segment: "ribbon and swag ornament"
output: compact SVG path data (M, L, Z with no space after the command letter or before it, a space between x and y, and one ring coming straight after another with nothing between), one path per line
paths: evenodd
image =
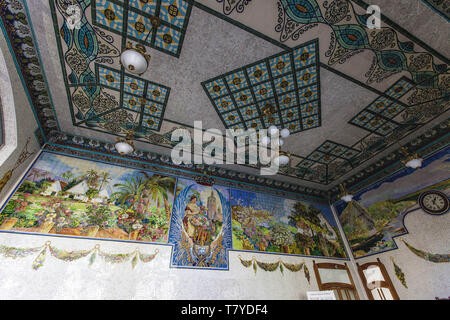
M305 262L298 264L291 264L284 262L280 260L279 261L270 263L257 261L253 256L251 260L245 260L239 255L238 257L241 263L244 267L248 268L252 266L255 273L256 274L258 267L262 270L272 272L279 269L282 274L284 274L284 270L285 268L292 272L298 272L303 269L305 277L310 284L310 276L308 268L306 266Z
M89 250L68 251L56 248L57 247L52 246L50 241L47 241L43 246L32 248L19 248L0 245L0 254L7 258L24 258L35 253L39 253L32 264L32 269L37 270L43 266L48 251L54 257L65 262L70 262L89 256L89 267L93 264L97 256L100 256L106 263L122 263L131 260L131 263L133 270L139 260L145 264L151 261L155 258L159 251L157 248L153 254L145 254L140 252L138 248L131 252L127 253L108 253L101 250L98 244L93 248Z
M450 254L435 254L423 251L415 248L406 242L407 241L402 240L407 247L416 255L423 259L431 262L438 263L450 262Z
M406 282L405 275L402 270L395 262L393 258L394 257L390 257L391 261L393 262L395 274L396 276L405 288L408 288Z

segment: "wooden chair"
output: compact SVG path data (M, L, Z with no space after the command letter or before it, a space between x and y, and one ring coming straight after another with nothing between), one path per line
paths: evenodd
M377 258L377 262L371 262L360 265L357 262L358 272L361 279L366 292L370 300L400 300L399 297L383 263ZM369 279L365 276L369 274Z
M318 285L320 291L332 290L335 294L337 300L358 300L360 299L356 288L349 269L346 263L342 264L328 263L317 263L313 262L314 271Z

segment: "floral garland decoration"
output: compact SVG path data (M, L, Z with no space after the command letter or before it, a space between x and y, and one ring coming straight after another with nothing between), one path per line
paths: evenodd
M409 244L406 241L402 240L407 247L415 254L425 260L436 263L441 263L450 262L450 254L435 254L427 252L417 249L413 247Z
M57 247L52 246L50 241L47 241L43 246L32 248L19 248L0 245L0 254L7 258L24 258L35 253L39 252L38 256L33 260L32 267L35 271L36 270L43 266L48 250L53 257L54 257L65 262L71 262L91 255L89 259L89 267L93 264L97 256L100 256L106 263L122 263L131 259L132 268L134 269L139 260L144 263L147 263L151 261L155 258L159 251L157 248L153 254L145 254L140 252L138 248L129 253L119 253L113 254L105 252L100 249L100 245L95 245L95 247L89 250L68 251L56 248Z
M401 269L395 262L393 258L394 257L390 257L391 261L393 262L395 273L396 276L405 288L408 288L406 282L405 275Z
M244 267L248 268L252 266L255 273L256 274L258 267L264 271L273 272L279 268L280 272L284 275L284 268L285 268L292 272L298 272L303 269L305 276L310 284L310 277L308 268L306 266L305 262L298 264L290 264L280 260L279 261L270 263L258 261L253 256L251 260L243 260L240 254L238 257L241 263Z

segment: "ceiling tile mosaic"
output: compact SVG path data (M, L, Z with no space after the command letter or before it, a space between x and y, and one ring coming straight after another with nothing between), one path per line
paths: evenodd
M146 45L173 55L178 55L181 49L181 33L185 31L189 16L190 6L187 2L181 0L171 1L133 0L121 2L113 0L82 1L77 4L83 9L79 26L73 27L69 21L70 16L69 3L62 0L50 1L53 14L54 25L62 65L73 125L122 136L128 130L133 128L141 134L160 130L170 92L169 87L124 72L124 68L118 62L121 47L129 40ZM150 15L160 15L162 25L156 31L147 29ZM107 31L119 34L121 37L110 35ZM167 43L169 34L174 41ZM164 40L159 43L159 37Z
M107 30L146 46L156 49L173 56L179 56L187 27L192 6L189 1L181 0L129 0L125 1L111 0L91 0L91 12L93 25ZM160 18L161 26L154 30L151 26L150 19L153 15Z
M385 96L381 96L379 97L349 121L349 123L359 127L370 132L385 136L391 133L400 126L400 122L393 120L409 106L402 103L398 100L410 91L414 87L414 83L406 78L402 78L385 92Z
M196 80L200 97L206 94L227 128L267 128L271 123L288 128L295 134L318 126L325 133L306 140L311 147L302 154L302 144L286 144L293 157L290 165L282 168L279 177L288 176L284 181L298 181L310 186L335 184L347 174L359 172L365 162L370 166L377 155L407 136L440 117L450 108L448 59L431 49L423 42L383 18L383 28L372 32L364 27L364 8L362 1L288 0L270 2L242 1L233 2L216 0L207 4L215 4L225 16L229 34L235 35L239 33L229 31L237 26L252 34L270 42L286 51L270 57L276 50L245 61L258 61L214 78L223 71L208 74L201 79L213 78L202 83L203 89ZM139 127L135 138L155 146L172 147L171 132L185 124L163 118L171 89L164 85L163 77L155 83L143 78L124 73L119 62L120 51L128 41L160 51L162 63L172 60L184 63L179 57L191 11L191 6L196 6L194 14L202 18L210 12L198 4L206 1L156 0L53 0L46 2L27 2L37 30L45 30L38 20L40 16L32 12L39 6L47 10L50 3L58 48L44 49L42 68L59 52L73 126L91 129L86 135L94 141L102 137L97 131L120 136L135 123ZM352 110L332 126L324 128L324 122L329 118L327 96L340 95L335 86L330 86L325 73L319 80L319 67L370 91L370 98L361 91L355 90L355 103ZM18 60L36 63L40 58L27 58L29 52L19 46L39 41L41 51L47 44L40 35L30 40L20 24L29 13L24 13L10 3L27 3L20 0L0 1L1 15ZM57 121L48 117L51 106L44 106L37 111L47 138L57 130ZM82 8L81 29L73 29L67 24L68 14L67 9L69 4L76 4ZM51 104L51 98L41 99L42 92L32 92L33 105ZM317 28L324 26L330 30L320 34L322 61L319 61L317 37ZM149 28L151 15L158 15L162 24L156 31ZM333 135L340 128L356 134L350 137ZM218 63L219 70L230 70L240 65L239 61L231 67ZM206 99L202 111L208 109L216 116ZM362 59L364 54L370 51L374 59ZM267 26L266 21L271 21L271 28L259 29L259 25ZM69 134L80 135L88 131L76 130ZM46 78L40 74L30 84ZM257 19L244 19L255 12ZM68 118L59 119L66 128ZM263 110L269 110L272 115L269 119ZM259 10L263 5L274 10ZM52 90L53 75L48 86ZM366 64L351 64L363 60ZM315 134L312 130L301 135ZM191 44L200 39L193 37ZM213 13L218 18L223 14ZM60 105L61 99L54 99Z
M247 129L251 128L260 129L267 128L273 124L289 129L293 133L299 132L320 126L320 91L318 47L318 41L311 41L295 48L253 63L206 81L202 83L204 89L214 107L220 116L226 128L234 128Z

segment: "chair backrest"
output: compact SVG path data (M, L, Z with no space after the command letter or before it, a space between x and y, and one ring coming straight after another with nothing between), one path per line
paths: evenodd
M359 296L354 283L350 272L346 263L342 264L328 263L316 263L313 260L313 265L316 278L318 285L320 291L331 290L335 293L336 298L339 300L359 300Z
M360 265L357 262L358 272L360 277L363 283L363 285L370 300L400 300L398 295L388 274L385 267L381 261L377 257L377 261L367 263Z

